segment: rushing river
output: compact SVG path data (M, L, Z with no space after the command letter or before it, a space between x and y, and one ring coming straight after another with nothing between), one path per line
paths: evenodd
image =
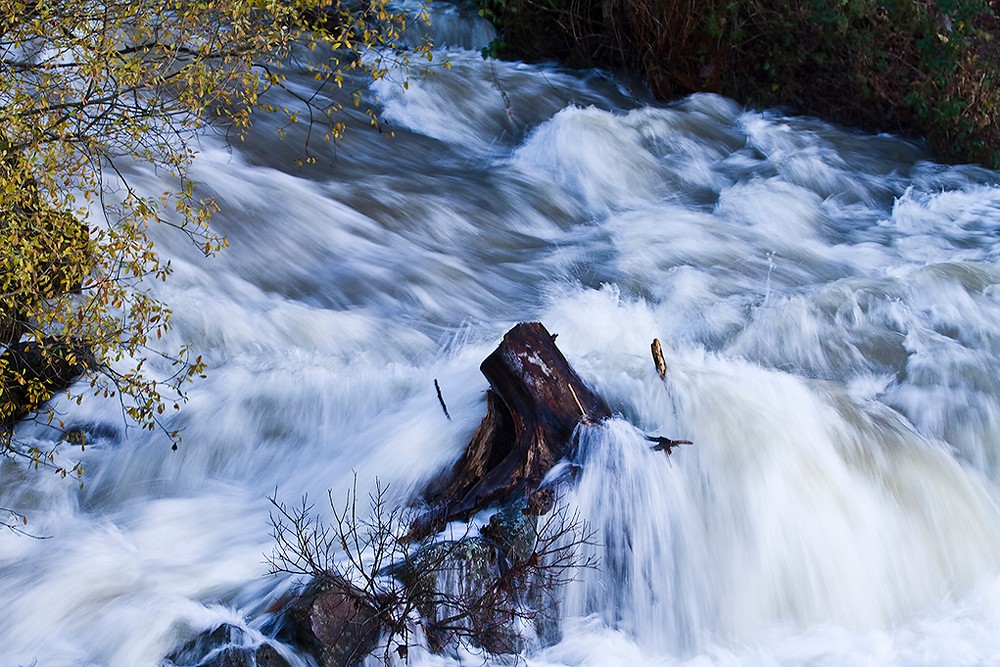
M266 119L248 143L228 149L209 136L193 170L223 206L215 221L233 247L206 260L169 230L154 231L176 274L158 290L175 312L171 343L190 341L211 367L169 425L183 428L184 440L176 453L162 435L125 428L115 401L88 399L81 406L57 405L93 442L82 455L87 471L83 486L4 462L0 505L26 513L36 539L0 532L0 666L155 667L172 648L224 620L258 632L270 606L295 582L267 574L269 494L290 502L346 492L356 474L362 494L379 479L401 503L458 456L483 415L485 382L477 366L516 321L543 321L580 374L605 397L620 418L580 436L580 472L570 500L599 532L602 569L585 572L563 591L562 640L524 654L528 666L997 665L1000 656L1000 173L936 164L921 146L888 136L868 136L703 94L661 106L607 73L482 60L478 50L492 35L472 12L439 6L434 14L437 55L454 66L401 88L396 80L365 85L395 136L354 123L337 151L325 145L318 166L299 170L300 131L279 142ZM696 442L667 458L639 438L637 429ZM414 665L480 664L475 656L444 657L413 651ZM663 340L669 371L661 382L648 355L652 338ZM134 184L159 192L158 175L135 167ZM445 419L433 388L437 378L453 419ZM44 445L53 434L25 430Z

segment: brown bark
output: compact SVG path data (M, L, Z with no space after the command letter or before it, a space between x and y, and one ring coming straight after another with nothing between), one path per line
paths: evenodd
M486 414L461 458L450 472L438 480L424 495L433 508L412 526L411 535L417 537L432 533L451 520L466 520L477 511L516 494L531 495L551 467L570 452L573 431L580 422L595 423L610 416L610 409L602 398L585 385L556 346L554 337L539 323L522 323L507 332L498 348L481 363L481 371L490 383Z

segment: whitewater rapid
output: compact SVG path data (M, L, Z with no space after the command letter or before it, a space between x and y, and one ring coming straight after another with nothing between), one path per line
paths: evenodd
M483 414L486 383L477 366L516 321L542 320L580 375L607 399L618 418L582 432L574 460L582 470L566 498L599 532L601 569L584 571L562 594L562 640L521 656L531 666L1000 665L1000 174L975 167L937 165L918 142L862 134L704 94L656 105L629 79L604 72L482 60L478 50L492 35L468 7L434 10L438 55L453 67L401 87L398 78L364 84L393 137L352 121L346 141L309 169L296 168L298 128L280 142L265 118L247 144L228 147L207 135L192 174L221 205L214 223L232 247L208 260L167 229L152 231L175 274L156 290L175 311L169 344L189 341L210 367L170 426L184 429L178 452L161 434L128 429L113 401L56 402L67 423L92 435L86 451L63 449L87 468L83 486L0 461L0 505L26 514L36 540L0 531L0 666L156 666L176 646L224 621L259 634L272 606L296 581L268 575L270 495L289 501L346 491L356 476L362 494L380 480L401 504L457 458ZM668 458L647 448L642 432L693 440ZM479 664L475 655L436 656L413 650L411 665ZM129 172L135 186L159 193L163 177L138 165ZM652 338L663 341L669 370L661 382L648 355ZM54 433L27 425L21 437L51 445ZM438 379L453 420L443 416L432 383Z

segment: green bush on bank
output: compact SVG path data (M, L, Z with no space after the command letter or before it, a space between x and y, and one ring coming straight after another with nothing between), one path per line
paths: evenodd
M1000 167L1000 124L994 115L1000 106L1000 2L985 0L662 0L481 0L482 14L496 24L503 40L494 45L497 54L531 60L556 58L572 66L628 67L644 72L653 93L664 100L699 91L715 92L758 106L780 106L869 130L924 136L942 159Z

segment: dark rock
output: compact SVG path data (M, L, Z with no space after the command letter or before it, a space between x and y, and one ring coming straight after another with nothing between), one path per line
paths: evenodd
M496 546L497 575L502 576L512 568L523 565L537 555L539 513L536 504L539 497L544 495L549 500L549 507L544 512L551 510L551 494L546 494L544 489L533 493L530 498L519 497L503 506L490 519L480 532ZM522 599L519 603L525 606L525 617L532 621L538 641L543 645L554 645L561 637L561 630L558 603L558 592L542 580L529 579L520 582ZM506 628L494 635L501 643L519 651L523 645L522 637L512 628Z
M277 638L312 655L320 667L349 667L358 664L375 649L383 630L377 609L367 601L361 591L342 579L329 576L312 581L301 594L283 610L277 629Z
M61 328L59 320L44 326L42 314L51 311L45 302L62 299L67 293L77 293L94 266L94 244L86 224L67 212L51 206L33 176L36 166L17 149L0 149L0 180L6 187L0 206L0 235L11 243L0 257L0 276L4 276L4 287L0 291L0 388L0 431L9 429L17 421L40 408L49 397L66 389L87 367L87 350L77 341L51 333Z
M514 566L524 562L533 554L537 540L537 516L527 515L527 499L520 497L503 506L490 518L489 524L480 531L495 544L498 552L498 558L501 568Z
M256 653L256 667L290 667L289 662L271 645L266 643L257 648Z
M19 313L14 311L13 304L8 304L0 303L0 305L10 309L10 312L0 312L0 346L5 348L11 346L20 341L27 331L27 327L23 320L23 316Z
M242 628L228 623L219 626L198 636L167 656L161 667L291 667L290 663L270 644L253 645Z
M117 445L121 443L124 434L118 427L108 423L93 421L83 421L69 424L61 435L61 439L71 444L80 445L90 447L100 443L111 445Z
M202 633L166 657L171 664L180 667L184 665L201 665L208 654L216 652L222 648L235 643L243 643L245 636L244 631L239 627L226 623L210 631Z
M457 540L447 540L430 543L422 548L405 561L394 565L388 572L404 584L418 602L416 606L421 617L428 646L435 653L441 654L452 644L455 634L454 621L446 627L441 626L442 619L449 617L457 611L448 602L450 596L463 597L456 592L460 588L481 593L490 590L498 581L497 550L492 541L484 537L476 536ZM468 625L471 618L457 624Z
M0 356L0 426L8 427L42 405L42 400L32 394L40 388L47 398L68 388L93 362L87 349L77 344L65 341L53 336L43 337L42 342L32 341L21 342L6 349Z
M524 639L514 621L518 615L534 621L539 639L545 643L558 636L558 617L552 590L535 590L537 582L513 571L528 562L536 552L538 517L527 513L528 500L521 496L499 509L477 536L431 542L418 550L404 561L387 568L382 574L396 577L418 602L417 609L421 616L429 648L436 653L443 653L456 637L456 624L460 633L468 635L470 643L496 655L518 653L524 649ZM465 603L465 618L455 621L455 602ZM530 607L523 613L515 609L524 601ZM447 627L441 627L441 620L451 618ZM472 591L472 595L463 595L459 590Z
M203 662L199 663L198 667L256 667L255 655L252 651L244 648L231 647L227 647L216 652L210 657Z

